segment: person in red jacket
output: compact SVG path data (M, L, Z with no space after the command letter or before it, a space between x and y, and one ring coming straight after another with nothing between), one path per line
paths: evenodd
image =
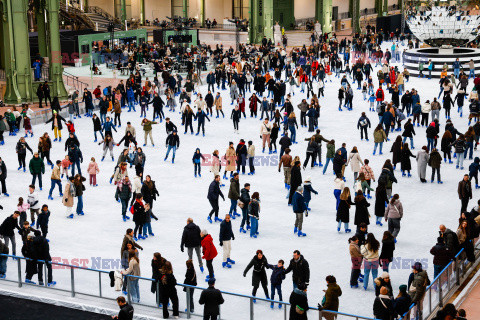
M214 279L213 260L217 255L217 251L212 238L206 229L202 230L200 234L201 238L201 243L203 255L202 259L205 259L206 261L207 268L209 273L206 278L207 283L209 279Z
M380 87L379 85L379 87L376 92L376 96L377 106L381 105L381 104L384 100L384 92L381 85Z

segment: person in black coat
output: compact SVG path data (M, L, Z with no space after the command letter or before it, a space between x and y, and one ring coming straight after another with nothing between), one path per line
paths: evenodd
M161 274L160 271L167 260L166 259L162 257L160 253L156 252L155 254L154 252L153 258L151 262L152 272L152 277L155 281L151 283L151 291L152 293L156 293L156 301L160 301L159 302L163 301L162 299L160 290L157 290L157 284L159 287L159 282L161 278ZM124 282L124 290L126 287L126 282Z
M22 254L25 258L29 258L26 261L26 268L25 273L26 271L25 282L28 283L33 283L32 279L33 275L37 273L37 262L35 261L36 257L35 250L33 242L33 236L29 235L23 245L21 250Z
M218 316L220 311L219 309L219 305L223 304L224 300L222 295L220 291L214 287L215 283L215 278L210 278L208 282L209 286L206 290L202 291L199 301L199 304L204 305L204 320L216 320Z
M177 282L173 273L172 266L170 262L166 261L161 270L160 287L162 301L163 307L163 318L168 320L169 316L168 308L169 300L172 302L173 316L178 318L179 312L179 304L177 292L176 288Z
M220 225L219 240L220 244L223 248L223 259L222 266L225 267L231 268L230 264L235 264L235 261L230 259L231 243L232 240L235 240L235 237L233 233L231 219L228 213L223 220Z
M309 309L307 296L306 292L307 288L306 284L302 283L292 291L289 300L290 306L290 320L307 320L307 312Z
M120 146L121 143L124 142L124 146L127 148L128 148L131 142L134 143L135 146L137 146L137 142L134 137L130 131L127 131L123 138L117 143L117 146Z
M344 177L343 176L342 168L344 164L345 164L344 159L340 150L336 150L338 151L336 152L332 162L333 166L333 170L336 176Z
M285 275L292 271L293 272L292 276L293 286L295 288L299 286L300 284L304 284L308 286L310 277L310 273L309 264L304 258L298 250L293 251L293 257L290 261L288 268L285 271Z
M293 196L297 189L302 183L302 178L300 166L301 166L301 162L297 160L291 170L290 187L288 204L291 205Z
M132 320L133 318L134 312L134 308L129 304L128 304L123 296L119 296L116 300L118 305L120 308L119 314L118 315L113 317L113 319L120 320Z
M144 202L150 205L150 209L152 209L153 205L153 201L156 200L157 196L159 196L159 193L156 187L155 182L156 181L151 180L151 176L147 175L141 189L141 194L142 192Z
M49 286L57 284L53 281L52 272L52 263L47 263L52 261L50 254L49 244L46 238L40 235L40 231L35 231L35 236L33 239L33 243L35 254L36 259L46 261L47 275L47 283ZM38 272L38 276L39 284L43 286L43 268L44 262L38 262L37 264Z
M266 258L263 254L262 250L257 250L256 255L252 259L245 269L242 275L245 277L249 270L253 267L252 278L252 284L253 288L252 292L252 296L256 296L257 289L261 283L263 289L267 300L269 299L269 295L267 286L268 282L266 272L265 270L268 266L268 262Z
M8 197L9 195L7 192L6 183L7 173L7 169L5 163L0 156L0 178L1 188L1 193Z
M368 208L370 205L367 201L363 194L361 190L359 190L354 200L356 206L354 222L358 230L360 223L364 223L369 226L369 216Z
M393 236L389 231L385 231L383 236L381 253L379 259L380 262L380 266L382 266L384 272L388 272L389 270L389 264L393 261L393 257L395 248L395 240Z
M395 170L397 163L401 163L402 145L403 145L401 136L397 136L397 137L393 144L392 145L390 152L392 153L392 162Z
M20 216L20 212L19 211L15 211L12 215L6 218L0 226L0 234L3 238L6 246L8 247L10 240L12 243L12 254L16 256L16 244L14 230L15 229L21 230L18 224L18 217Z
M211 218L214 213L215 215L215 222L220 222L223 220L218 218L219 209L218 200L219 196L221 196L223 200L224 201L225 201L225 197L220 189L220 176L216 174L214 181L212 181L209 187L207 197L212 207L212 210L211 210L207 219L210 223L212 223L212 219Z
M446 266L453 258L455 254L448 249L445 244L444 239L443 237L439 237L438 236L436 245L431 248L430 253L434 256L433 260L434 268L434 278L438 277L437 276Z
M190 259L186 261L186 266L187 268L185 276L184 284L187 285L193 286L197 286L197 280L196 273L194 268L193 261ZM193 294L195 289L193 288L189 288L190 294L190 312L193 313L194 311L194 303ZM183 291L187 293L187 288L184 287Z
M407 292L407 286L402 284L399 288L399 293L397 297L393 302L394 311L396 316L402 316L406 313L407 313L411 305L411 298Z
M387 295L388 289L384 287L383 286L380 290L380 295L376 297L374 303L373 308L373 312L376 319L385 320L391 320L394 314L393 304L391 298Z
M97 142L97 132L99 132L103 140L104 138L104 136L102 130L102 125L100 120L95 113L94 115L93 113L92 118L95 139L94 142Z
M340 232L341 227L341 223L344 223L346 233L351 232L351 231L348 226L349 222L349 211L352 205L356 205L356 203L352 202L350 192L348 187L345 187L340 196L340 200L337 211L336 220L338 223L337 231Z
M408 177L411 177L411 172L410 174L411 168L411 164L410 157L415 158L415 157L411 152L409 148L407 143L405 143L402 148L401 153L400 159L401 165L402 176L406 176L405 171L407 171L408 175Z

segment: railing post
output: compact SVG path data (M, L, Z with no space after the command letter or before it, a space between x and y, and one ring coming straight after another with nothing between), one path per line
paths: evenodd
M287 305L285 305L287 304L283 305L284 309L284 320L287 320Z
M160 306L161 301L160 300L160 286L159 281L156 281L156 296L157 306Z
M101 272L98 272L99 278L99 296L102 297L102 289L101 276Z
M186 296L187 314L187 319L190 319L191 317L191 303L190 305L191 299L191 289L192 288L188 287L186 289Z
M442 308L443 306L442 288L442 284L440 280L441 279L441 275L438 280L439 282L438 290L439 300L439 307Z
M75 297L75 285L74 280L75 282L74 275L74 269L75 268L71 267L71 295L73 297Z
M43 270L44 268L44 286L48 287L46 286L48 286L48 281L47 266L48 261L44 261Z
M133 303L131 301L131 285L129 275L124 275L126 276L127 286L127 299L129 304Z
M18 273L18 287L22 287L22 274L21 263L21 259L19 258L15 258L17 259Z
M454 260L454 261L456 276L456 284L459 285L460 285L460 278L459 265L457 259Z
M432 290L430 287L429 292L429 314L432 314Z
M450 290L450 279L449 276L450 276L449 272L450 274L449 269L451 267L447 267L446 273L447 277L447 288L449 292Z
M253 320L254 318L254 305L253 298L250 298L250 320Z

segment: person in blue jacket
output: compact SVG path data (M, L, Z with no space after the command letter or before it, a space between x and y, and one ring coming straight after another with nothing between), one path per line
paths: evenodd
M365 135L366 142L367 141L369 141L368 136L367 129L372 127L369 119L366 115L365 112L362 112L361 116L358 121L357 124L357 129L360 129L361 136L361 140L363 140L363 136Z
M318 192L315 190L313 188L311 184L311 178L309 177L305 180L304 185L304 189L303 194L306 206L308 211L312 210L309 207L309 203L311 200L311 193L313 193L318 196Z
M208 90L209 92L211 87L212 88L211 90L214 94L215 82L215 74L211 71L210 71L206 78L206 81L208 85Z
M306 115L308 117L308 121L309 125L308 128L308 132L314 132L315 128L315 121L317 116L317 112L314 107L310 106L310 107L307 112Z
M474 161L470 164L469 169L469 179L471 182L472 178L475 178L475 188L479 190L480 186L478 184L478 173L480 169L480 159L479 157L475 157Z
M201 160L205 161L205 157L201 153L199 148L197 148L192 158L192 161L194 165L194 176L197 177L197 173L200 178L201 176Z
M33 64L34 71L34 75L35 81L40 81L41 79L41 69L42 65L40 61L40 60L37 59Z
M126 91L127 95L128 109L129 107L128 112L131 112L132 108L134 112L136 112L135 107L135 95L133 90L131 86L128 86Z
M210 119L209 118L203 110L199 108L196 115L195 116L195 120L198 120L198 126L196 135L199 135L200 131L200 127L202 130L203 136L205 136L205 117L210 123Z
M281 287L282 283L285 278L285 275L284 260L279 260L276 266L274 265L267 264L267 268L272 269L272 272L270 280L271 286L271 300L274 300L275 294L275 289L277 292L279 297L279 301L283 301L282 293L282 289ZM270 306L273 310L274 304L272 301ZM282 304L278 304L278 308L282 309Z
M115 127L110 118L111 117L106 117L106 121L103 123L102 130L103 131L105 132L105 136L109 135L110 136L113 138L112 132L112 128L115 132L117 132Z
M299 186L295 192L292 198L292 202L293 212L295 213L296 217L294 231L294 233L298 234L298 237L302 237L306 236L306 234L302 232L303 217L303 213L306 212L307 217L308 215L307 206L304 199L303 192L304 190L302 186Z
M382 122L384 126L387 139L387 141L389 141L388 137L390 130L390 128L395 119L393 115L390 111L391 110L385 110L387 111L383 114L382 121Z

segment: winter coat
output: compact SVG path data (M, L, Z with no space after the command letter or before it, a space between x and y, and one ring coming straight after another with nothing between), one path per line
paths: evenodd
M337 222L349 223L349 211L351 206L356 204L351 201L351 197L350 196L345 200L340 200L339 205L337 210L336 219Z
M296 189L296 188L302 184L302 178L301 174L300 167L296 166L293 166L291 170L291 174L290 185L292 189L293 187L295 191Z
M151 180L148 184L145 180L141 188L141 192L143 196L145 203L149 203L150 204L154 202L159 194L155 184L155 181Z
M289 299L290 307L289 320L306 320L307 318L307 312L309 309L307 296L306 292L304 292L298 289L294 289L291 294ZM304 313L302 314L297 313L296 310L297 306L303 310L304 310Z
M389 320L393 319L394 312L393 305L392 301L390 297L386 295L380 295L375 298L373 308L373 312L376 319L383 320Z
M290 261L288 268L285 270L285 274L287 274L291 271L293 271L292 279L294 283L298 284L300 283L304 283L308 284L310 279L310 271L308 262L304 259L303 255L300 255L300 258L296 261L292 258Z
M351 170L354 172L359 172L361 167L360 164L363 165L363 162L358 152L355 153L351 152L348 158L347 165L347 167L349 163L351 166Z
M340 287L339 287L337 283L330 283L327 285L327 289L325 293L325 303L323 304L323 308L327 310L334 311L338 311L339 307L339 296L343 295L342 294L342 291Z
M403 206L400 200L394 200L396 201L392 204L389 202L386 209L385 210L384 216L387 220L388 218L395 219L399 219L403 218Z
M259 286L260 282L266 285L267 283L267 277L265 269L266 268L268 267L268 262L266 257L264 255L260 260L257 255L255 255L245 269L243 274L245 277L249 270L253 267L252 276L252 286L257 287Z
M370 206L370 202L369 204L364 196L356 205L355 215L354 224L358 226L362 223L369 225L369 219L370 215L368 211L368 207Z
M73 182L69 181L68 181L65 186L64 192L63 194L62 201L63 205L70 208L74 206L74 199L75 195L74 193L75 189L73 185Z
M122 182L118 183L115 195L115 199L121 199L127 201L131 198L132 194L132 187L130 181L126 184L125 184L122 179Z
M277 265L269 265L271 264L267 265L267 268L272 269L272 273L270 279L271 284L275 286L276 285L281 285L284 279L285 279L285 275L284 273L285 269L282 265L282 267L278 267Z
M303 196L306 203L311 201L311 193L318 194L318 192L317 191L313 189L310 182L306 182L305 181L304 186Z
M417 166L418 174L420 179L425 179L426 177L426 170L429 159L429 155L425 150L421 149L417 154L416 158L417 160Z
M402 134L403 138L404 137L412 138L415 133L414 127L412 123L406 123L404 127L404 132Z
M202 259L205 259L206 261L213 260L217 255L217 251L213 243L213 240L210 234L206 235L206 237L205 235L201 241L202 251L203 254Z
M182 252L184 246L188 248L193 248L201 246L201 242L200 229L195 223L191 222L185 226L183 232L181 242L181 246Z
M378 261L379 257L379 255L378 251L374 251L371 249L370 248L368 244L365 244L360 247L362 255L363 255L364 259L370 262L374 261Z
M236 164L236 153L235 149L231 148L228 148L225 155L225 159L227 160L225 171L235 171L236 169L235 162Z
M220 225L220 229L219 238L220 243L222 246L223 241L227 241L234 240L235 238L233 233L231 221L227 222L226 220L223 220Z
M437 151L432 151L429 158L428 163L432 168L438 169L441 167L442 159L442 158L439 152ZM480 162L480 159L479 160Z
M236 178L231 178L230 182L230 186L228 196L229 199L236 201L239 199L240 195L240 187L239 180L235 179Z
M431 248L430 253L434 256L433 260L433 264L435 265L442 266L446 266L454 257L454 253L452 252L446 247L444 243L437 243L436 245Z
M29 165L29 170L32 175L35 174L44 174L45 172L45 166L42 158L40 157L34 157L30 160Z
M387 138L384 130L382 129L378 130L375 130L373 134L374 138L374 143L381 143L387 140Z
M425 293L426 288L430 283L427 273L425 270L423 270L413 275L413 280L409 288L409 294L412 299L412 303L415 303L421 300Z
M134 204L132 209L133 211L133 221L137 224L143 225L145 223L146 217L146 213L144 205L141 201L136 200Z
M208 192L207 198L211 201L217 201L220 195L224 200L224 197L222 191L221 192L219 184L216 180L212 181L209 187Z
M305 200L303 194L297 191L296 190L292 198L293 213L302 213L306 211L307 209L307 205L306 207Z
M93 162L90 162L87 170L88 174L92 175L96 175L99 171L99 168L97 163L92 161Z
M401 170L404 171L409 171L412 169L411 164L410 157L414 157L410 150L411 149L403 148L401 152L400 160L401 166Z
M459 199L466 199L464 198L472 199L472 190L471 183L472 182L463 180L459 182L457 191L458 193Z
M209 315L219 315L219 305L224 303L224 300L220 291L220 290L214 288L214 287L210 287L205 290L203 290L200 297L199 302L200 305L204 305L204 314Z
M6 218L0 226L0 235L7 237L15 236L14 235L14 230L15 228L19 230L20 230L20 228L18 224L18 219L14 219L12 213L12 215Z

